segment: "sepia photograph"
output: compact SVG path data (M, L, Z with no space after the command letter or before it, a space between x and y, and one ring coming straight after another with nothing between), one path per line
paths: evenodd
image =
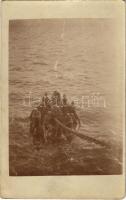
M117 22L115 18L49 18L45 19L13 19L9 20L9 113L9 176L68 176L72 175L76 176L81 175L121 175L123 171L123 118L122 97L123 93L122 88L122 79L123 73L120 69L119 58L119 46L120 36L118 30Z

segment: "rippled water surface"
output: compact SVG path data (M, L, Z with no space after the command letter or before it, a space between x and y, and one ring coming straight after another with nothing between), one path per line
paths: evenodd
M118 59L118 53L117 49L118 43L116 24L115 20L105 19L46 19L42 20L16 20L10 21L9 32L9 93L10 115L10 175L22 175L75 174L120 174L122 165L122 121L121 98L121 83L122 75L119 70ZM28 132L29 122L22 120L28 117L36 101L47 91L49 95L55 90L59 90L62 94L65 93L70 98L81 101L83 95L91 99L94 94L102 98L98 107L92 103L89 105L85 104L85 107L77 109L82 122L81 132L105 142L111 146L110 150L104 149L95 144L84 141L76 137L73 141L71 145L64 144L62 148L59 144L57 146L43 146L41 150L37 151L31 146ZM60 160L61 154L64 159Z

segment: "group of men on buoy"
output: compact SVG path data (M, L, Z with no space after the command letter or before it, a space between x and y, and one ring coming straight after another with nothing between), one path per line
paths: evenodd
M45 93L39 106L38 106L32 110L30 117L30 135L31 133L33 140L33 144L37 141L45 141L43 142L52 141L56 141L57 139L61 139L62 136L66 138L69 141L71 141L72 136L70 132L66 130L65 131L65 127L69 127L71 129L75 129L79 125L80 127L80 120L75 110L74 102L71 102L71 104L69 104L65 93L62 98L61 95L58 91L54 91L50 99L47 93ZM63 126L60 126L55 119L57 119L61 122Z

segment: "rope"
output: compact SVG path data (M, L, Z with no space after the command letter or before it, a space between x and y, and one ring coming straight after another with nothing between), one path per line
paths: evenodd
M56 118L55 119L56 123L57 123L63 128L68 131L81 138L82 139L86 140L90 142L92 142L96 144L100 145L104 147L108 147L108 145L107 144L103 142L98 140L91 137L78 132L78 131L73 130L69 128L66 126Z

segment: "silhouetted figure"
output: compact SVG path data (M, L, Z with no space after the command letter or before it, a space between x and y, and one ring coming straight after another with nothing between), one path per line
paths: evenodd
M54 91L52 95L52 99L51 97L52 103L54 105L61 105L61 96L59 92L58 91Z
M41 113L39 109L38 108L34 108L31 113L30 118L30 132L33 138L33 143L35 143L36 139L40 137L41 123Z
M74 101L72 101L70 106L68 103L68 105L64 105L62 109L64 117L65 115L66 117L67 113L69 113L73 121L73 127L71 127L75 129L79 123L79 127L80 125L80 120L76 112L75 108Z
M65 94L63 94L63 98L62 101L63 105L67 105L67 98Z
M51 136L53 138L55 134L55 130L56 124L54 118L53 112L52 111L48 111L45 116L44 119L43 124L44 138L45 143L50 140Z
M81 123L80 125L80 120L76 112L75 107L74 101L72 101L70 106L69 109L69 113L71 114L73 121L73 128L76 128L77 126L78 123L80 128Z
M48 106L48 105L50 101L49 97L48 96L47 92L45 92L44 96L42 98L42 103L44 106Z

